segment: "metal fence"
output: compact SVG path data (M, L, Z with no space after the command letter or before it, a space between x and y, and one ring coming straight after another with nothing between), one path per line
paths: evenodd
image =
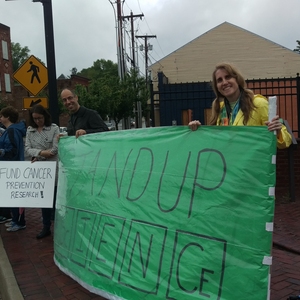
M163 73L158 73L158 91L151 91L152 98L151 102L156 109L159 110L160 126L169 126L175 123L178 125L184 125L183 111L192 111L192 119L198 119L205 125L207 121L207 115L211 107L212 102L215 97L210 82L196 82L190 83L168 84L166 78ZM287 120L295 137L299 138L300 119L299 115L300 99L300 78L298 73L295 78L259 79L246 80L248 88L252 89L255 94L260 94L266 97L273 96L277 96L277 101L278 113L282 119ZM153 114L152 119L155 119Z

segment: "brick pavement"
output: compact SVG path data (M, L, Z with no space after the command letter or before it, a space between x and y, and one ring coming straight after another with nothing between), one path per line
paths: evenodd
M0 232L5 249L13 270L22 295L27 300L49 300L54 299L58 300L73 299L87 300L91 299L96 300L103 300L104 298L89 292L68 276L61 272L55 264L53 260L54 253L53 246L53 235L40 240L36 240L36 234L38 234L42 227L41 214L41 209L35 209L27 208L26 213L27 229L14 232L7 232L4 225L0 225Z
M105 299L88 291L58 269L53 260L53 240L52 236L39 240L35 238L36 234L41 230L41 214L40 209L26 209L27 229L12 233L6 231L4 225L0 225L0 234L19 287L24 299L29 300L47 300L54 299L58 300L73 299L87 300L91 299L96 300L103 300ZM281 203L277 200L275 212L275 221L273 243L273 263L271 271L272 275L271 286L271 300L286 300L288 296L300 294L300 200L293 203ZM261 300L256 298L254 294L253 300Z
M286 300L289 295L300 295L300 198L296 202L290 203L276 203L273 241L273 263L271 271L272 276L271 285L271 300Z

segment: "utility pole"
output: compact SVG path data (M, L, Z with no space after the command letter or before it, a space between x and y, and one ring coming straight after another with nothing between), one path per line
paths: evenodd
M130 16L123 16L123 19L130 19L131 21L131 33L132 49L132 61L131 59L132 67L134 68L136 67L135 52L135 46L134 31L134 27L133 18L138 17L139 17L141 20L143 16L144 18L144 14L133 15L132 10Z
M117 21L118 27L117 25L118 35L118 41L117 39L118 46L117 44L118 50L118 60L119 76L121 80L123 80L125 75L125 70L124 55L123 38L122 17L121 4L121 0L117 0Z
M139 35L135 37L138 38L143 38L145 43L144 42L145 54L145 73L146 83L148 83L148 47L149 47L148 43L148 39L151 38L156 38L156 35Z
M118 59L118 69L120 80L123 80L125 77L125 71L126 73L125 64L124 54L123 37L123 26L122 22L123 20L121 6L121 0L116 0L117 6L117 25L118 23L117 30L117 39ZM129 129L130 127L130 118L128 118L122 120L122 128L125 129Z
M156 38L156 35L139 35L135 37L138 38L143 38L145 42L144 46L145 50L145 77L147 88L148 86L148 49L149 47L148 42L148 38ZM151 108L152 122L154 122L154 103L151 99ZM147 125L145 126L150 127L150 117L148 113L147 117L147 121L146 119ZM152 108L153 106L153 110Z
M144 14L133 15L132 10L130 16L123 16L123 19L130 19L131 21L131 33L132 51L132 56L131 63L133 68L136 69L135 50L135 46L134 27L133 18L138 17L142 19L142 16L143 18ZM141 128L142 126L142 119L141 102L139 101L137 101L134 106L134 110L136 126L137 128Z
M49 111L52 118L53 123L57 124L59 127L59 110L57 94L56 68L55 61L54 37L53 30L52 2L53 0L33 0L33 2L40 2L43 4L44 18L45 35L46 51L47 62L48 76L49 102Z

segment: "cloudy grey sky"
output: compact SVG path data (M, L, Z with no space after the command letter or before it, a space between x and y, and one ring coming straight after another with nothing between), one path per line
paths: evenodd
M226 21L263 37L292 50L297 46L296 40L300 40L299 24L300 20L300 0L184 0L125 0L122 5L124 17L130 15L131 11L134 15L145 14L143 19L135 19L134 26L137 35L156 35L157 38L147 39L154 49L149 52L149 64L159 60L194 39ZM52 0L55 45L56 67L57 77L61 74L70 75L70 71L74 66L79 71L84 68L88 68L98 59L109 59L117 63L116 31L115 26L115 13L116 7L115 0ZM10 1L0 0L0 23L11 27L11 42L18 42L23 46L27 46L31 50L30 54L39 58L46 63L43 5L39 2L34 3L30 0L20 0ZM138 51L138 63L143 74L144 72L144 52ZM126 39L129 44L130 40L130 23L125 27L128 32ZM137 44L144 44L143 39L138 39ZM129 45L126 49L130 56Z

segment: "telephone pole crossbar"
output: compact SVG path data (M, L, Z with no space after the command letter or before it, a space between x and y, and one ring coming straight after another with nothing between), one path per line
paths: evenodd
M134 26L133 19L139 17L141 20L143 16L144 18L144 14L139 14L135 15L131 12L132 13L128 16L124 16L122 17L123 21L125 19L131 20L131 33L132 51L132 61L131 59L132 67L134 68L136 67L135 52L135 48L134 31Z

